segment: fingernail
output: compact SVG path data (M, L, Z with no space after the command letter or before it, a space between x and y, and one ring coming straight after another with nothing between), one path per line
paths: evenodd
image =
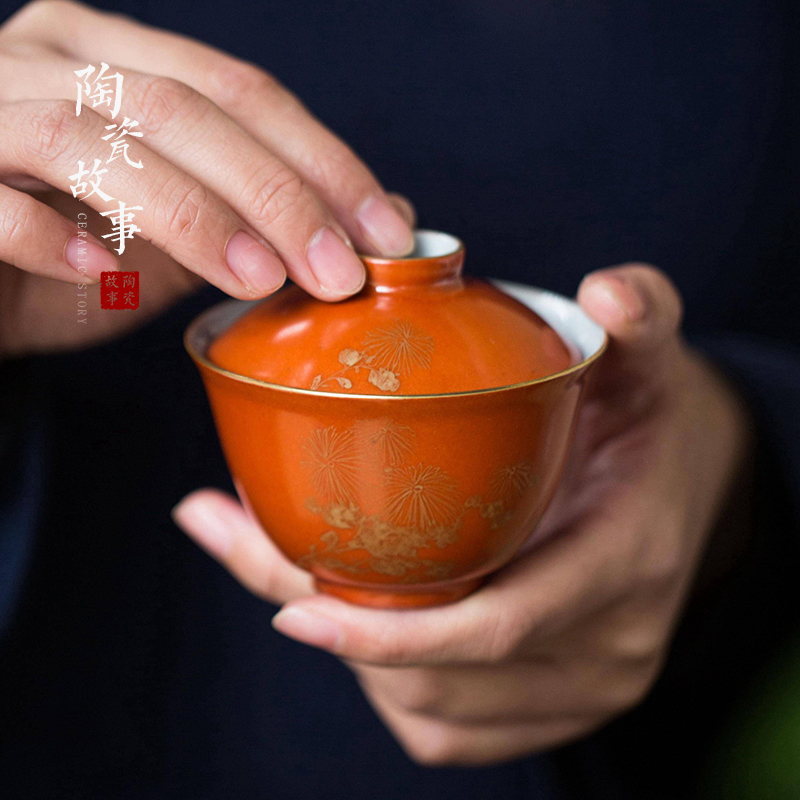
M617 278L611 278L600 281L595 287L595 292L602 296L605 300L623 313L629 321L638 321L644 318L646 311L646 305L639 291L629 284Z
M387 199L378 195L372 195L362 203L357 212L356 217L365 235L381 255L392 257L405 255L414 248L414 237L410 227L397 210Z
M286 278L286 271L280 258L244 231L238 231L230 239L226 247L225 256L228 267L253 295L265 295L273 292L282 286Z
M217 557L224 557L230 550L232 539L231 528L206 505L198 503L186 503L182 501L171 510L171 515L176 524L184 530L190 537L211 554Z
M297 607L285 607L272 618L272 626L281 633L304 643L329 650L337 650L341 637L341 630L338 625L331 620Z
M87 237L75 236L70 238L67 243L64 254L66 262L83 276L87 282L100 282L102 271L117 271L118 263L115 256L100 244Z
M309 241L306 256L311 271L324 291L337 296L354 294L362 288L366 279L364 266L353 250L328 226L319 229Z

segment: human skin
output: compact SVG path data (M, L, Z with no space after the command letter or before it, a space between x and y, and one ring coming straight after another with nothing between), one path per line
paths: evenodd
M260 68L200 42L66 0L34 0L0 26L0 358L93 344L139 324L207 281L236 298L266 297L289 278L322 300L339 300L361 289L365 271L355 251L397 257L413 248L413 209L405 199L387 194L365 164L339 139L316 120L290 91ZM100 313L97 286L101 271L119 269L140 271L141 305L135 314ZM123 76L121 111L112 119L112 107L86 101L76 115L77 71L104 63ZM117 209L117 199L141 208L133 221L141 229L119 258L100 239L112 224L98 212ZM106 125L121 123L125 116L137 121L142 137L129 137L129 158L143 168L133 168L121 157L107 163ZM83 194L74 200L71 188L80 160L90 169L99 156L107 170L98 187L116 201ZM78 271L77 250L79 213L88 214L87 271ZM76 288L88 284L92 324L76 324Z
M536 545L526 548L473 595L445 607L398 611L363 608L314 592L310 576L290 563L271 543L251 514L232 498L208 488L188 495L172 512L177 523L253 593L283 607L272 620L277 631L338 656L351 668L372 706L413 760L426 765L485 765L522 757L584 736L641 702L657 679L704 553L753 447L749 414L727 382L680 336L681 299L664 273L648 265L630 264L590 273L581 284L577 301L610 335L610 345L590 384L564 480L536 535Z

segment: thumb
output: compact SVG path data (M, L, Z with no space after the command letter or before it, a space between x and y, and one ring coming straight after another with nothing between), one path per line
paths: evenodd
M596 271L584 277L578 291L578 302L586 312L606 330L609 336L609 346L605 367L598 371L598 381L605 385L613 385L618 391L630 388L631 382L657 384L672 377L682 345L680 330L682 315L682 302L677 288L664 272L650 265L631 263Z

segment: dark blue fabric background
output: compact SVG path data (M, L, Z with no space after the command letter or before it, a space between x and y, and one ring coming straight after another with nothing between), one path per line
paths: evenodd
M215 44L271 70L365 158L387 187L413 199L423 226L453 232L466 242L469 271L573 293L586 271L631 259L651 261L669 272L685 296L687 330L740 383L760 425L757 534L747 566L690 609L663 679L645 706L589 740L556 754L485 769L430 769L412 765L372 713L348 670L331 657L280 637L268 624L275 609L251 597L171 525L168 511L183 494L201 485L230 486L201 385L181 345L181 331L195 314L220 296L210 288L123 341L78 354L41 358L0 370L9 413L3 419L17 434L29 424L13 402L30 379L47 429L47 474L38 501L20 478L27 449L9 434L3 465L8 497L0 509L0 565L23 590L1 610L9 620L0 662L0 796L16 798L289 799L646 798L688 798L702 764L752 676L798 617L792 579L799 531L792 500L800 486L800 324L798 312L798 11L793 0L647 1L637 0L478 0L376 3L281 0L259 4L176 1L99 4ZM26 528L41 513L28 567ZM20 522L20 497L29 511Z

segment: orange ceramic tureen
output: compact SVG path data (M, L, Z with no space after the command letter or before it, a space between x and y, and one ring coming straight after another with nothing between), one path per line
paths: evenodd
M255 304L229 300L203 313L188 329L185 343L203 376L230 471L265 529L288 558L314 574L318 588L357 603L389 607L425 606L456 600L476 588L487 575L508 561L532 532L554 492L566 458L587 372L605 347L605 334L572 300L526 286L485 282L461 276L464 248L454 236L418 230L416 248L410 256L394 260L363 256L369 283L357 297L335 304L320 302L293 286Z

